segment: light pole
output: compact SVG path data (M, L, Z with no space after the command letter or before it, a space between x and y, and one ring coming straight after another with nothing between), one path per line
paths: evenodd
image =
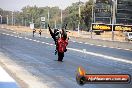
M22 27L24 23L24 17L22 17Z
M95 21L95 17L94 6L95 1L93 0L92 5L92 13L91 26L90 30L91 34L91 38L93 38L92 33L92 23L96 22Z
M115 0L115 15L117 12L117 0ZM115 17L115 25L116 23L116 15Z
M1 20L1 25L2 23L2 16L0 14Z
M93 24L94 20L94 2L93 0L92 7L92 21L91 21Z
M49 5L48 10L48 15L47 13L48 17L48 21L47 28L47 34L48 32L48 26L50 23L50 19L49 21L50 15L50 11L49 13L50 7Z
M16 15L14 10L14 16L13 14L14 19L13 17L14 23L14 27L16 23L16 19L15 15Z
M50 7L48 9L48 25L49 23L49 15L50 15L49 11Z
M26 19L25 18L25 28L27 25Z
M7 19L7 26L9 22L8 21L9 21L8 16L8 14L6 19Z
M14 15L14 27L16 24L16 19Z
M13 11L12 14L12 25L13 27L14 20Z
M79 1L79 14L78 25L78 35L79 35L80 23L80 11L81 13L80 8L80 0Z
M115 0L113 0L113 11L111 12L113 12L112 16L113 14L112 19L112 40L114 40L114 30L115 18L115 2L116 4Z

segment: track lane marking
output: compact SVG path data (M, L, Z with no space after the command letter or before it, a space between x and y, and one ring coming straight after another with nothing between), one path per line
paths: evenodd
M22 38L24 37L17 37L21 39Z
M132 61L131 60L127 60L120 58L118 58L110 56L97 53L90 52L86 51L85 53L89 55L97 56L100 57L110 60L118 61L126 63L132 64ZM83 50L76 49L72 48L67 48L67 49L75 51L82 53L83 53Z
M32 41L32 39L28 39L31 41Z
M98 46L106 48L116 49L121 50L132 51L131 49L125 49L121 48L111 47L103 45L98 45L90 43L84 42L71 41L71 42L76 43L88 45L94 46Z

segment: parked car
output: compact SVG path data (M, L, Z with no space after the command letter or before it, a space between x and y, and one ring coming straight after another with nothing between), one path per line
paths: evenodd
M132 32L126 32L125 35L125 40L130 41L132 41Z

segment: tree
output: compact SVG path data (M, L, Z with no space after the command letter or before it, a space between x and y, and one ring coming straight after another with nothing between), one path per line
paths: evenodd
M91 25L92 19L91 21L92 17L92 7L93 3L92 5L93 1L94 0L90 0L87 2L86 3L83 10L82 9L81 16L84 22L88 29L89 30Z
M70 6L65 9L65 13L66 13L64 16L64 21L63 19L64 23L64 24L68 24L69 29L71 29L75 30L77 28L79 20L82 20L80 19L82 18L79 19L79 11L78 13L79 7L79 2L75 2L77 3L74 3ZM81 9L83 8L83 4L85 3L81 2L80 1L81 6L82 4Z

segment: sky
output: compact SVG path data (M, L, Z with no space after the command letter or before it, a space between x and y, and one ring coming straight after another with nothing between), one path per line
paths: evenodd
M39 7L43 7L48 6L52 7L55 6L59 6L59 8L64 9L68 6L69 6L73 3L80 1L78 0L0 0L0 8L5 9L3 10L17 11L21 11L21 9L25 6L29 5L30 6L34 6L35 5ZM79 0L83 2L89 1L87 0Z

